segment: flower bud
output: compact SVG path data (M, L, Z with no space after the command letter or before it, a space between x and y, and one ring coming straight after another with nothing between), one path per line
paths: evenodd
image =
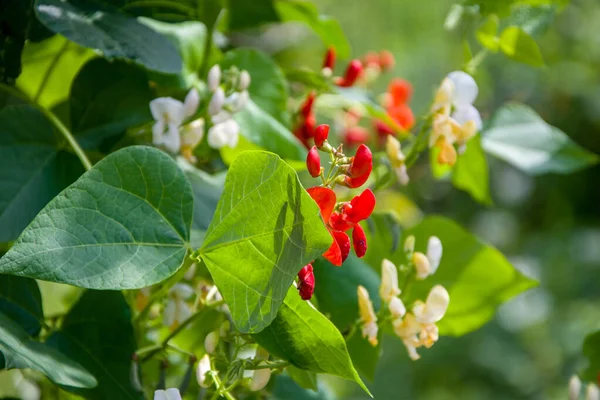
M308 171L312 177L318 177L321 173L321 169L320 158L316 146L313 146L309 151L307 157L306 163Z
M183 105L184 105L184 114L185 118L189 118L195 114L199 106L200 98L198 91L194 88L192 88L185 97Z
M221 79L221 70L218 64L216 64L209 70L207 78L207 86L210 92L214 92L217 88L219 86Z
M419 252L415 252L412 257L412 261L415 267L416 273L416 279L423 280L431 274L431 267L428 259L423 253Z
M586 400L600 400L600 390L597 385L593 384L594 383L590 383L587 385L586 396Z
M271 375L271 371L269 368L267 368L254 370L251 381L248 388L252 391L259 391L263 389L268 383L270 379Z
M393 55L390 51L386 50L382 50L379 54L379 64L382 70L387 70L392 69L395 65L395 59Z
M362 176L365 174L370 174L372 167L372 153L368 146L361 144L358 148L354 157L351 165L349 169L349 175L352 177L357 177Z
M404 252L408 254L414 253L415 243L416 240L414 235L409 235L406 239L404 243Z
M240 73L239 77L238 88L241 91L246 91L249 87L251 82L251 78L249 72L243 69Z
M315 281L312 264L309 263L301 269L298 273L298 280L299 278L298 288L300 296L303 300L310 300L314 292Z
M582 387L582 383L578 376L574 375L570 378L569 383L569 400L578 400L580 397L580 395Z
M378 332L377 317L373 308L372 302L371 302L368 291L364 287L359 285L357 289L360 319L362 323L362 336L368 338L369 342L372 346L376 346L378 344L378 340L377 336Z
M185 126L182 132L182 138L181 142L182 146L188 147L193 149L199 144L203 137L204 133L204 125L205 127L204 119L200 118L191 122Z
M301 115L306 119L312 112L312 108L316 97L316 93L312 90L308 95L304 102L302 104L300 110Z
M354 228L352 233L353 245L357 257L362 258L365 254L367 250L367 244L365 232L359 224L356 224Z
M410 183L410 178L407 171L408 171L407 167L404 163L397 168L395 170L396 175L399 183L404 186L408 185L409 181Z
M381 299L386 303L390 303L392 299L398 296L401 292L398 285L398 275L396 267L390 260L384 259L382 263L381 283L379 291Z
M219 331L214 331L209 333L206 337L204 341L204 346L206 353L210 354L214 354L219 342Z
M350 62L342 79L338 80L337 85L341 87L352 87L360 75L363 69L362 64L359 60L355 59Z
M222 88L218 87L215 91L209 103L208 108L208 113L212 116L218 114L221 110L225 102L225 94Z
M211 371L211 367L209 355L205 354L200 360L198 364L196 372L196 376L198 383L201 387L208 388L210 385L210 380L206 378L207 373Z
M156 390L154 394L154 400L182 400L181 394L177 388L168 388L170 389L162 390Z
M320 148L323 146L325 140L327 140L329 132L329 125L323 124L321 125L320 125L315 128L314 139L315 145Z
M333 70L334 66L335 66L336 56L335 48L333 47L329 47L325 55L323 63L323 68L327 68L331 70Z
M442 243L439 238L435 236L431 236L428 241L427 252L427 256L431 269L430 274L434 274L439 266L441 259L443 251Z

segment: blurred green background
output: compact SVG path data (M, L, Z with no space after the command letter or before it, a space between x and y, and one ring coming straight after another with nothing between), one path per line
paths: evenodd
M433 182L425 170L422 179L411 187L409 194L425 212L447 214L502 251L522 271L540 281L539 287L516 298L501 307L494 319L480 330L460 338L443 337L432 349L422 352L422 360L412 363L398 338L387 337L383 345L383 356L370 387L376 399L425 399L429 400L478 399L566 399L568 378L586 366L580 349L585 335L600 328L600 181L600 167L595 167L567 176L549 175L533 179L503 162L489 158L494 206L487 208L476 203L466 194L453 189L449 182ZM573 0L538 39L547 67L537 69L508 60L501 55L488 56L476 73L481 93L476 103L485 118L506 101L517 100L530 105L551 124L560 128L581 145L600 154L600 3L596 0ZM417 113L425 109L435 87L448 72L461 68L464 60L460 34L444 30L444 20L453 2L444 0L318 0L317 4L322 12L339 20L351 44L353 56L358 57L371 50L390 49L398 61L395 69L380 79L377 88L383 92L390 78L397 76L410 80L416 89L412 105ZM318 39L308 36L296 41L304 54L301 63L317 67L324 50ZM333 389L345 399L367 399L366 395L352 385L330 379ZM417 168L428 169L427 159Z

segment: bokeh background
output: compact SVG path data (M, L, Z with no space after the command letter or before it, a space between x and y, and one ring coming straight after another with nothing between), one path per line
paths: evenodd
M493 320L477 331L460 338L443 337L431 350L422 352L422 359L414 363L409 360L400 341L390 336L383 343L383 356L374 382L369 385L375 398L383 400L402 399L450 400L489 399L566 399L568 379L587 365L580 349L585 335L600 328L600 167L596 166L568 176L552 175L532 178L498 160L489 158L493 207L482 206L446 182L435 182L423 177L408 193L423 211L450 216L500 250L522 271L540 281L539 287L515 298L501 307ZM538 39L547 67L538 69L508 60L501 55L490 55L475 73L481 92L476 103L484 117L507 101L517 100L532 106L547 122L560 128L581 145L598 154L600 149L600 4L597 0L572 0ZM460 34L444 30L444 20L453 2L444 0L317 0L320 11L339 20L351 44L353 56L360 56L371 50L390 49L398 62L393 71L379 80L375 87L382 93L391 77L402 77L414 84L415 94L411 104L416 112L425 110L436 86L447 72L462 68L464 61ZM292 54L303 53L302 63L318 67L324 50L318 39L289 26L288 34L298 45L279 54L280 59L292 62ZM337 380L328 380L317 398L328 398L327 389L345 399L364 399L369 398L353 385ZM278 396L287 398L283 390Z

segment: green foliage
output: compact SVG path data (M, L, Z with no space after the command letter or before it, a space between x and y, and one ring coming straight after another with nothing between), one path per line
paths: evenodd
M2 34L0 37L0 83L9 84L13 84L21 71L21 55L25 42L31 14L31 1L8 1L3 4L2 13L0 16L0 26L2 26Z
M54 383L75 388L90 388L97 385L97 381L89 372L76 362L47 344L32 339L19 324L0 312L0 352L4 360L3 364L5 369L20 368L26 368L43 373Z
M495 14L491 14L485 21L478 29L476 32L476 36L481 45L490 50L494 52L498 51L499 43L498 33L499 19Z
M185 175L164 152L148 147L129 147L109 155L53 200L42 210L0 262L0 272L86 287L100 289L140 288L162 281L175 272L182 263L187 250L192 213L192 192Z
M66 384L63 388L89 399L143 399L142 394L135 391L130 382L130 369L131 357L136 348L130 310L121 292L107 291L86 291L66 316L59 331L55 332L48 338L47 343L80 364L93 374L98 382L98 386L92 389L85 389Z
M545 66L542 55L538 46L534 39L524 30L517 26L509 26L501 32L499 45L502 52L511 59L537 67Z
M588 360L588 364L582 374L582 378L594 382L597 378L600 371L600 331L597 331L590 334L585 337L582 350L583 354Z
M316 392L318 390L317 381L317 374L314 372L301 369L292 365L287 368L287 372L292 379L300 386L305 389L309 389Z
M537 282L527 277L513 267L499 251L492 247L483 243L452 221L442 217L428 217L420 224L406 233L414 235L416 239L416 249L424 252L429 237L434 235L440 238L443 245L443 254L439 268L433 276L423 281L415 281L408 295L410 300L425 299L429 290L436 284L442 284L450 293L450 304L447 313L439 323L440 334L459 336L470 332L480 327L492 317L497 306L518 294L535 286Z
M175 48L168 39L108 5L86 0L71 1L49 0L36 0L35 11L38 18L45 26L54 32L59 33L74 42L86 47L98 50L108 59L123 59L132 61L149 69L165 73L178 73L182 67L182 61Z
M245 29L268 23L278 22L279 18L273 4L273 0L256 0L251 2L244 0L229 0L229 29L233 31Z
M481 144L481 138L478 136L469 141L466 151L459 156L456 164L452 172L452 182L454 186L467 192L476 200L483 204L490 205L492 202L489 190L489 175L487 162Z
M0 312L19 324L30 336L35 337L40 333L41 327L40 321L43 321L44 315L40 291L37 282L32 279L1 274L0 277Z
M223 192L199 255L206 264L215 282L229 306L235 326L242 332L256 333L267 327L275 317L298 271L325 251L331 243L331 237L320 219L318 207L302 187L293 169L277 156L266 152L251 151L240 154L230 167Z
M0 109L0 243L14 240L46 204L63 189L76 179L83 170L78 160L71 154L61 150L62 144L57 138L52 125L40 111L29 105L13 105Z
M537 175L547 173L557 173L564 174L573 172L598 162L598 156L584 149L570 139L567 135L557 128L548 124L532 109L526 105L515 103L510 103L496 111L489 124L482 134L482 147L487 152L506 161L530 175Z
M272 323L260 333L254 335L255 340L270 353L288 361L299 368L320 373L326 373L339 376L345 379L355 381L368 393L368 390L361 380L353 366L343 337L334 325L308 302L302 300L294 287L290 287L284 302Z

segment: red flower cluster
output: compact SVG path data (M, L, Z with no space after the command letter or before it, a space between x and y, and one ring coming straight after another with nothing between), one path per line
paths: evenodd
M366 68L376 68L382 71L389 70L395 66L395 59L393 55L390 51L386 50L382 50L381 52L369 52L364 56L362 61Z
M309 263L301 269L298 273L298 289L300 296L303 300L310 300L314 292L315 283L315 279L313 271L313 267L311 263Z
M313 137L315 133L316 119L313 111L313 107L316 96L316 92L311 91L301 106L298 115L298 124L294 131L294 135L309 149L309 139Z
M406 130L408 130L414 126L415 122L415 117L408 103L409 102L413 91L412 86L408 81L397 78L391 81L388 88L385 107L388 114L399 126ZM376 120L375 123L375 127L378 133L382 136L393 134L393 130L384 123L384 122Z
M334 240L331 246L322 256L336 266L340 266L348 256L350 251L350 239L346 232L352 228L352 241L355 252L358 257L363 257L367 249L366 236L359 222L369 217L373 211L375 206L375 196L371 190L367 189L350 201L336 204L336 196L332 189L324 187L315 187L308 189L309 195L313 198L320 208L321 215L326 224L328 229Z
M361 144L358 148L354 157L351 158L350 166L344 169L345 175L337 181L344 186L351 188L357 188L363 185L368 179L372 170L372 153L368 146Z

